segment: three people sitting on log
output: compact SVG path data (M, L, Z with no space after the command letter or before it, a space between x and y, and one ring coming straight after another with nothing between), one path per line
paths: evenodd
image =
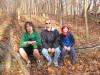
M48 63L47 65L49 66L53 62L55 66L58 66L58 58L60 55L60 64L63 65L64 65L64 57L66 52L69 52L72 57L72 64L75 64L76 62L76 56L75 58L76 54L74 48L75 41L73 36L69 29L68 25L63 25L62 29L61 30L61 34L59 34L59 33L56 28L55 28L51 25L51 21L50 20L46 20L45 23L46 24L45 29L41 32L41 36L34 28L34 24L33 26L32 22L26 22L25 24L25 28L26 32L24 32L21 38L20 43L20 47L19 52L22 58L27 62L27 66L30 67L31 67L31 62L29 58L30 55L33 55L35 58L38 66L42 66L42 63L40 57L40 45L42 46L41 49L41 51L43 55L46 59ZM52 59L51 55L53 55L54 53L54 58Z

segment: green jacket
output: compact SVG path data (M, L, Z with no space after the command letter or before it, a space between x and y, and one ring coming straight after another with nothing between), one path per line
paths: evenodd
M39 33L35 30L34 30L32 34L27 33L29 32L24 32L21 38L20 43L20 47L29 47L31 44L24 45L24 42L29 41L36 41L36 45L39 46L40 46L41 42L41 38Z

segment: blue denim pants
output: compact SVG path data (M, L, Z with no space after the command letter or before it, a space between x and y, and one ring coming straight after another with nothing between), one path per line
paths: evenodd
M76 53L73 46L72 46L69 52L72 58L72 62L76 61ZM63 62L64 62L64 57L66 53L66 51L64 47L61 48L60 61Z
M43 55L47 60L49 62L53 61L52 60L48 52L48 49L44 48L43 47L42 52ZM54 62L58 62L58 58L61 52L59 47L57 47L56 49L55 47L54 58Z

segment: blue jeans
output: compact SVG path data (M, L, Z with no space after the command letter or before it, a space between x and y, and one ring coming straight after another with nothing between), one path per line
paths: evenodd
M52 60L48 52L48 49L44 48L43 47L42 52L43 56L47 59L48 62L51 62ZM58 58L60 54L60 52L61 52L59 47L57 47L56 49L55 47L54 58L54 62L58 62Z
M70 51L69 51L72 58L72 62L76 61L76 53L74 49L74 47L71 47ZM66 51L64 47L61 48L60 61L63 62L64 62L64 58Z

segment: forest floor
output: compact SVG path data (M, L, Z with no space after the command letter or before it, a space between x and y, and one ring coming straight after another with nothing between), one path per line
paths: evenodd
M81 17L77 17L74 19L73 17L69 16L68 18L64 17L64 23L70 25L70 28L76 40L76 42L75 49L77 53L76 56L77 63L74 65L71 64L71 59L69 55L66 55L65 60L64 58L65 66L54 67L53 63L52 65L48 67L45 58L41 55L42 60L43 64L43 67L38 68L33 59L32 60L32 68L28 70L30 74L31 75L100 75L100 25L90 20L88 20L89 28L89 38L90 39L86 40L85 29L84 21ZM17 19L13 19L13 22L11 22L11 16L3 14L0 14L0 62L1 64L3 60L7 60L7 51L9 51L9 53L12 49L17 53L19 46L19 41L21 36L24 31L24 24L25 22L30 20L28 15L21 15L21 19L18 21ZM42 31L44 26L45 26L45 20L47 19L51 19L52 25L55 26L60 32L60 28L59 21L54 15L51 15L47 17L39 16L32 16L32 21L34 24L36 29L40 32ZM10 68L8 73L7 69L0 70L1 74L4 75L24 75L24 73L17 67L18 68L11 69ZM15 24L11 26L12 28L12 34L9 33L11 33L10 30L11 30L10 26L11 24ZM13 48L9 49L9 44L11 42L12 47ZM26 66L26 64L23 60L23 64L25 64ZM8 41L11 39L12 39L12 41Z

